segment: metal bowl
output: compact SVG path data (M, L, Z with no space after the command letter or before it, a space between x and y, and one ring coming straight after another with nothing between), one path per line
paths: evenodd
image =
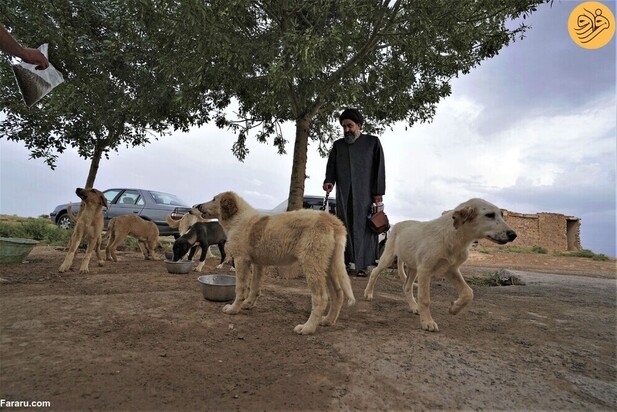
M171 260L165 260L164 262L166 266L168 272L174 274L188 274L191 270L193 265L193 261L182 260L175 262Z
M221 302L233 300L235 296L235 290L236 280L235 276L227 275L213 274L211 275L205 275L199 276L197 280L200 284L201 290L204 297L206 300Z

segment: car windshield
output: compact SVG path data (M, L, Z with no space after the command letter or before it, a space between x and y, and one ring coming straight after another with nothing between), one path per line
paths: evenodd
M159 204L178 206L185 206L188 204L176 196L172 194L165 193L161 192L151 191L149 192L156 203Z

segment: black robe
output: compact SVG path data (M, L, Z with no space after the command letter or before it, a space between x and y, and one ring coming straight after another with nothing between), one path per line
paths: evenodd
M368 265L374 265L378 257L378 235L374 234L368 226L368 218L373 200L373 196L385 195L385 167L383 150L379 140L376 136L361 134L354 143L348 144L343 137L335 141L330 152L326 168L326 175L324 183L334 183L336 188L336 214L344 223L348 230L347 243L345 254L346 263L354 262L357 270L365 269Z

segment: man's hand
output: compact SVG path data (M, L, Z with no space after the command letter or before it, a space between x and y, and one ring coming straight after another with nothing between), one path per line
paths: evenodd
M323 184L323 190L329 193L333 190L334 184L327 182Z
M30 48L23 48L18 56L23 60L28 63L36 65L36 70L43 70L48 68L49 64L48 60L38 49Z

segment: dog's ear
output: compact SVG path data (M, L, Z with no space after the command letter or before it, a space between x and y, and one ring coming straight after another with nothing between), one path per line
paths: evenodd
M107 208L109 207L108 204L107 200L102 192L98 191L97 191L100 198L100 204L105 207Z
M477 209L470 207L463 207L465 208L458 209L454 211L452 216L454 228L457 229L463 225L464 223L472 221L478 214Z
M229 193L222 194L219 202L220 218L223 220L227 220L234 216L238 211L238 207L234 194Z

